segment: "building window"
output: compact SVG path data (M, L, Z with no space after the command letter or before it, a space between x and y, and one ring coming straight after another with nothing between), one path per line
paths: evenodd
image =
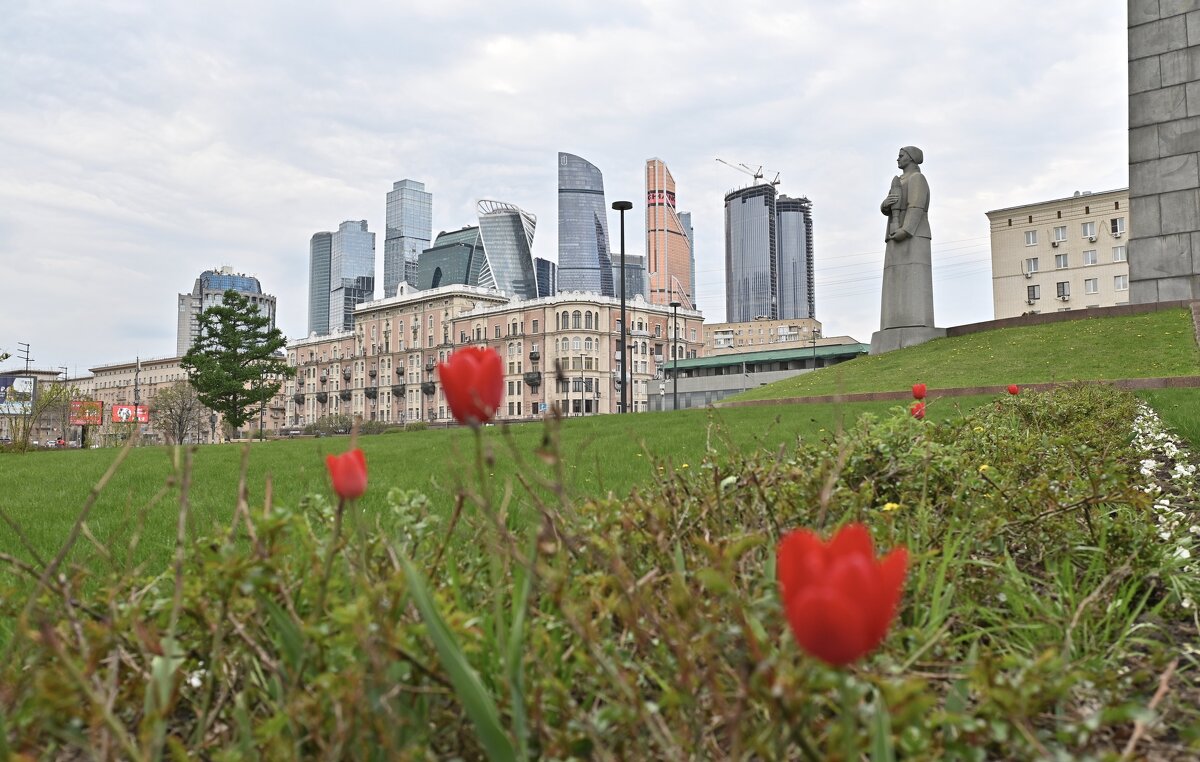
M1040 285L1029 285L1027 288L1027 301L1031 303L1036 300L1040 299Z
M572 313L572 329L581 329L582 319L582 313L577 310Z
M1034 257L1025 259L1025 273L1033 273L1038 272L1039 268L1038 257Z
M1086 250L1082 252L1084 266L1085 265L1093 265L1097 264L1097 254L1096 250Z
M1098 279L1096 278L1084 279L1085 290L1085 294L1098 294Z
M501 326L498 324L494 326L494 338L498 339L501 338Z
M593 324L592 313L589 311L585 313L585 328L589 330L593 329Z
M1024 234L1026 246L1035 246L1037 243L1037 230L1027 230Z
M1055 265L1056 269L1066 269L1068 266L1068 255L1065 253L1055 254Z
M1114 289L1117 291L1123 291L1128 290L1128 275L1119 275L1114 277Z
M1096 235L1096 226L1094 221L1089 221L1081 223L1081 234L1083 238L1094 240Z
M1126 247L1124 245L1120 246L1116 246L1112 248L1112 262L1123 262L1127 261Z
M1110 219L1111 233L1115 237L1125 234L1125 217L1118 217Z
M1060 299L1069 298L1070 294L1070 285L1069 281L1056 282L1056 294Z
M1054 241L1063 242L1067 240L1067 227L1065 226L1056 226L1053 231L1054 233Z
M532 329L532 333L535 334L539 333L540 320L533 318L531 327Z

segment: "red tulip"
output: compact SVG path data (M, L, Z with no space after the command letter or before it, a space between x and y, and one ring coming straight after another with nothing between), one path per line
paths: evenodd
M1009 395L1017 395L1019 392L1019 388L1016 384L1012 384L1007 387Z
M783 537L777 548L777 573L786 616L794 636L805 651L833 666L846 665L870 653L882 642L895 615L907 569L907 550L901 546L879 561L875 557L869 530L860 523L844 526L827 544L809 530L796 530Z
M919 400L923 400L926 396L926 384L922 383L912 385L912 394L914 399Z
M919 420L923 419L925 416L925 402L918 401L913 403L910 408L910 412L913 417Z
M365 456L361 449L356 448L340 455L328 455L326 461L335 492L343 499L354 499L360 497L365 491L367 484L367 472Z
M456 420L462 423L477 426L490 420L498 409L504 392L503 361L497 352L489 348L467 347L453 352L448 359L438 365L438 375L442 383L447 401Z

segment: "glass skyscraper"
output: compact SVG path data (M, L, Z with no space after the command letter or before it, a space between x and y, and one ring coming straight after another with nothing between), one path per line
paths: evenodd
M614 297L614 284L612 279L607 216L602 174L596 166L576 155L560 152L558 158L558 288L562 291L590 292Z
M554 296L558 291L557 284L557 264L544 258L536 257L534 261L537 284L537 293L538 297Z
M676 209L676 184L667 166L659 158L646 161L646 236L647 273L649 280L650 302L660 304L668 304L673 301L680 301L687 309L694 305L693 273L691 244Z
M813 262L811 202L806 198L792 198L782 194L776 199L779 262L778 319L815 318L815 295L813 281Z
M694 230L692 224L692 213L679 211L678 216L681 225L688 240L690 271L691 276L690 283L690 293L692 297L693 308L699 309L697 293L696 278L696 264Z
M493 288L517 300L537 299L537 286L532 254L532 247L536 223L536 216L511 204L490 200L478 201L479 227L484 246L485 262L480 275L480 286Z
M777 319L815 318L815 292L813 278L813 248L811 202L806 198L794 198L778 195L774 183L757 185L733 191L725 196L726 322L746 322L760 318Z
M645 257L641 255L633 255L626 253L625 278L626 298L631 301L637 294L648 301L648 284L646 276ZM620 254L612 254L613 264L612 268L614 282L617 286L615 296L620 297Z
M353 325L353 314L355 305L374 298L375 248L375 234L368 231L368 224L366 220L343 222L331 237L329 315L329 331L349 330Z
M457 231L439 233L433 246L421 252L419 262L417 289L422 290L452 285L467 285L478 286L485 259L485 255L479 227L471 226Z
M387 194L385 239L384 244L384 297L394 296L401 280L416 287L419 256L422 251L430 247L432 228L432 194L425 191L424 183L408 179L394 182L393 190Z
M318 232L310 239L310 283L308 309L308 335L324 335L329 333L329 309L332 232Z
M778 261L777 222L775 205L776 189L772 184L761 184L730 192L725 196L726 272L726 322L746 322L759 318L778 319Z

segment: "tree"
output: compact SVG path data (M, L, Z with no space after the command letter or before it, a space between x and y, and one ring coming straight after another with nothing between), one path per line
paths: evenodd
M195 388L189 382L179 382L159 391L154 397L151 405L152 419L156 421L156 425L173 443L182 444L190 434L196 434L203 429L210 411L203 404Z
M270 326L270 319L246 298L231 289L223 294L223 303L204 310L199 317L199 336L179 364L189 372L189 381L196 390L200 401L209 408L222 414L226 422L236 428L243 426L252 415L251 410L271 399L282 386L282 379L294 373L280 353L286 343L282 332Z
M37 384L37 391L29 402L28 412L19 411L5 414L11 434L13 449L24 451L29 448L33 432L42 418L48 415L52 418L58 409L68 406L74 390L62 384Z

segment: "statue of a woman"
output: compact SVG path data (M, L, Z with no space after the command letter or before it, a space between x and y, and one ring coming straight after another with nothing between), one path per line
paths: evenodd
M923 152L915 146L907 146L899 150L897 163L902 173L893 179L887 196L881 204L881 212L888 217L881 308L881 328L934 327L931 263L931 234L927 215L930 197L929 186L919 167L923 160Z

